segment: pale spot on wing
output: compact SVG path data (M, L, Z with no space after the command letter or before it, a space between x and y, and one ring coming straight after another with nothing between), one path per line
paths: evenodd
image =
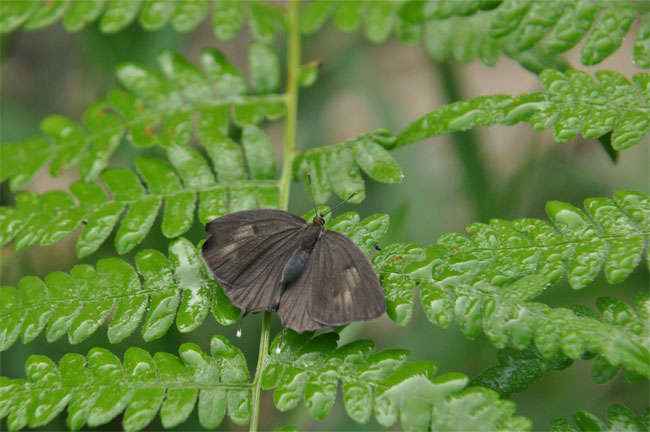
M348 286L353 287L357 286L361 281L360 275L356 267L347 267L344 271L343 275L347 282Z
M355 289L361 282L360 275L356 267L348 267L343 271L343 276L347 283L342 287L342 303L346 309L352 306L353 300L351 290Z
M237 228L233 233L233 237L236 239L240 239L250 237L254 235L254 230L253 225L248 224L250 225L243 225Z
M343 304L347 307L351 306L352 302L352 296L349 290L348 289L344 289L343 294Z
M222 254L230 254L238 245L235 243L231 243L227 245L223 247L222 248Z

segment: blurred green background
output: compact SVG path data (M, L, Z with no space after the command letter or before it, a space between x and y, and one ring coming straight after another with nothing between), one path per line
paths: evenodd
M443 233L462 232L469 222L488 222L490 218L545 217L544 207L547 200L563 200L581 207L585 197L610 196L616 189L633 189L648 192L649 145L647 141L621 153L615 165L597 141L577 138L563 145L553 142L549 131L534 133L526 123L511 127L497 126L433 138L392 152L404 170L405 180L399 185L380 184L367 179L367 198L362 205L348 205L340 211L356 210L363 218L377 212L390 214L392 228L382 244L408 240L430 246ZM422 47L407 47L394 40L375 47L358 34L344 35L328 24L323 31L303 39L302 61L323 60L323 66L314 87L300 90L297 148L302 149L339 142L378 128L387 128L396 133L424 114L452 101L499 93L516 94L541 90L538 78L504 57L494 69L476 62L468 65L434 63ZM218 43L207 20L195 31L182 35L169 28L148 33L135 24L115 35L101 34L94 25L77 34L66 33L59 24L37 32L17 31L1 39L1 71L0 134L2 142L21 140L39 133L38 124L47 114L58 113L79 122L85 108L117 85L113 69L119 62L134 61L157 70L156 57L161 48L175 49L197 64L198 54L204 46L218 46L243 73L247 70L247 47L252 39L245 31L235 41ZM627 383L621 375L605 385L595 385L590 378L591 361L581 361L564 371L550 373L523 393L514 395L518 413L534 420L535 430L546 429L552 416L568 417L583 408L603 418L608 405L622 402L638 414L649 405L647 382ZM342 331L342 342L365 337L374 340L378 349L403 348L411 351L413 360L430 360L439 363L439 373L461 372L473 378L496 362L496 350L482 335L472 342L464 337L455 325L443 330L428 323L419 305L416 293L413 321L406 328L398 328L386 316L370 324L352 324ZM127 348L136 344L151 352L164 351L175 353L182 342L195 342L208 353L211 335L224 333L246 354L252 374L255 366L261 320L259 313L244 320L243 336L236 340L234 327L222 328L209 316L198 330L182 335L173 327L163 339L145 345L138 332L118 345L109 345L104 328L80 345L71 346L65 341L49 344L43 334L26 346L19 342L0 356L1 375L24 378L24 362L30 354L45 354L56 361L67 352L86 354L91 347L105 346L121 358ZM76 262L74 243L76 233L48 248L33 247L15 254L10 244L0 250L0 283L15 286L22 275L44 276L55 270L68 271ZM648 270L642 264L626 281L610 287L602 276L582 291L574 291L562 280L539 299L555 307L578 303L594 308L597 296L614 295L628 302L649 284ZM321 423L312 419L302 407L284 415L273 408L272 392L263 393L260 429L267 430L291 423L301 430L384 430L373 419L366 426L353 423L344 412L340 393L331 415ZM42 171L27 188L40 191L62 188L79 178L75 167L54 179ZM595 69L615 69L628 77L637 72L630 60L631 41ZM163 154L157 149L137 149L123 143L110 164L132 168L138 154ZM301 215L310 209L310 199L302 184L293 184L289 210ZM283 133L281 120L265 126L280 162ZM141 246L166 251L168 241L160 234L158 222ZM112 238L85 262L94 265L99 258L115 255ZM196 412L178 430L201 430ZM197 243L203 236L203 228L197 222L186 237ZM65 412L43 430L65 430ZM14 203L4 183L1 196L2 205ZM120 429L119 417L99 430ZM274 44L284 59L284 36ZM220 429L245 429L225 420ZM573 51L566 57L577 68L582 69ZM147 429L163 429L157 418ZM274 316L273 335L282 329ZM132 262L133 253L125 257Z

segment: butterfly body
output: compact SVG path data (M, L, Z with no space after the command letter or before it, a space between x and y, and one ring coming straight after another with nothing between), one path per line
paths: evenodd
M281 284L286 287L290 283L296 280L302 273L307 263L317 241L320 239L324 232L323 226L324 222L320 216L316 216L311 223L306 225L304 232L300 234L299 243L299 247L293 251L289 259L283 269L281 280Z
M206 225L208 237L202 249L204 258L231 301L246 313L262 311L277 311L285 326L300 332L376 318L385 312L385 302L379 281L368 259L354 243L342 234L324 229L324 221L321 216L316 216L310 224L291 213L279 210L263 209L237 212L215 219Z

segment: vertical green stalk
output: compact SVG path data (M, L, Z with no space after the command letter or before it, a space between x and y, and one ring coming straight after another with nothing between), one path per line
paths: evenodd
M485 221L492 217L492 203L494 199L490 194L490 179L488 175L485 163L481 155L479 140L474 130L450 133L449 135L452 141L453 147L464 170L464 187L470 201L474 208L473 219ZM448 61L437 64L441 75L442 86L447 96L447 103L451 103L462 99L459 85L453 70Z
M288 35L287 84L285 95L286 112L284 133L285 137L282 170L279 187L279 201L280 209L288 210L289 195L292 178L293 161L295 154L295 143L297 119L298 85L298 80L300 72L300 35L298 17L298 12L300 0L290 0L287 12Z
M290 0L287 11L288 39L287 76L287 85L285 95L286 114L284 132L285 138L283 156L282 172L279 183L279 208L288 211L289 195L292 178L293 162L295 155L295 142L297 122L298 80L300 69L300 36L298 16L300 0ZM261 395L261 378L267 359L270 338L271 320L271 312L264 313L259 349L258 360L253 385L251 421L249 431L258 431Z

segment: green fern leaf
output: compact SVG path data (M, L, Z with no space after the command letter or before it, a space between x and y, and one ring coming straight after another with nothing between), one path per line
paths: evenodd
M459 10L441 14L413 14L426 24L426 41L429 52L440 62L449 56L466 65L476 57L488 65L494 65L502 52L530 70L538 72L551 67L549 62L556 62L555 56L576 46L593 26L593 30L583 45L581 60L584 65L598 64L618 49L632 22L640 16L646 21L647 13L632 3L615 3L583 1L564 3L559 2L523 1L503 1L494 11L480 11L475 7L466 14ZM644 67L646 55L643 47L647 38L644 30L639 29L634 55L637 66ZM530 51L536 54L531 58L526 54ZM482 9L491 9L490 5L484 4ZM546 63L539 64L544 56ZM463 4L472 2L457 2Z
M37 1L8 0L0 4L0 33L4 34L10 32L24 24L27 19L35 12L39 5Z
M172 18L176 7L175 2L169 2L162 0L155 0L151 1L143 2L139 17L139 24L146 30L152 31L157 30L165 26Z
M646 21L647 12L633 3L615 3L585 1L552 3L541 1L480 1L440 2L413 0L380 2L364 1L341 2L327 1L310 1L303 10L301 18L301 31L307 35L318 31L333 14L340 31L353 32L364 22L364 33L369 40L376 43L384 42L393 32L404 43L414 45L423 39L431 56L442 62L449 56L467 65L477 57L487 65L494 65L502 52L527 68L537 72L564 63L556 57L578 44L593 26L593 30L582 47L582 63L588 65L598 64L618 49L632 22L640 16ZM647 37L645 30L639 29L634 54L635 62L641 67L646 63L647 53L645 48Z
M131 23L136 17L141 5L140 1L118 0L113 0L107 4L99 23L100 30L105 33L114 33L120 31Z
M573 361L562 355L556 355L550 358L545 358L533 349L521 351L511 348L506 348L498 351L498 358L499 364L489 368L469 383L470 386L482 386L496 391L501 398L508 398L511 394L524 391L536 381L540 380L548 371L566 369Z
M585 65L595 65L611 55L619 48L633 21L639 18L641 10L634 3L628 2L611 3L603 2L596 3L585 1L562 3L537 2L513 0L506 0L498 8L491 26L491 36L497 38L507 37L514 41L514 47L519 51L526 50L545 37L544 49L549 53L554 54L564 52L578 44L588 31L592 30L584 43L581 53L581 62ZM600 15L600 20L596 21Z
M387 302L387 314L399 325L407 325L412 315L413 289L419 283L423 308L430 322L445 327L455 320L465 335L473 339L482 330L497 347L504 347L507 342L522 350L533 341L541 354L547 357L561 352L572 359L579 359L587 349L603 356L611 368L622 364L645 377L650 373L644 365L649 357L645 325L635 318L631 327L622 326L610 319L604 322L563 309L554 309L530 301L566 273L573 288L582 288L594 278L604 264L606 275L612 283L620 282L638 265L648 233L649 199L647 195L630 191L618 191L614 200L590 199L584 204L593 220L574 207L561 203L549 203L548 209L555 226L533 219L522 219L511 223L495 220L488 225L474 223L468 227L473 239L457 234L442 235L437 245L425 249L414 243L391 244L373 257L373 264L379 275ZM639 314L647 314L645 303L639 299L637 307ZM625 309L627 315L636 316L631 310Z
M27 380L11 380L4 377L0 378L0 417L7 417L8 429L15 430L28 426L34 428L47 423L68 406L67 426L73 430L79 430L85 425L93 427L107 423L123 412L122 426L128 431L139 430L147 426L159 411L162 424L165 428L171 428L185 421L192 412L198 398L198 415L201 425L206 428L215 428L222 422L226 412L235 423L242 424L247 423L250 415L250 392L249 375L243 353L221 336L213 336L211 344L211 356L205 355L197 345L189 343L181 345L178 357L164 352L156 353L153 357L146 351L133 347L126 351L123 363L112 353L102 348L92 348L85 358L78 354L66 354L57 365L45 356L31 355L26 363Z
M641 15L643 21L636 39L634 58L638 67L647 68L647 37L643 22L647 21L647 11L632 3L616 3L583 1L551 4L540 1L483 1L477 0L445 3L417 1L376 2L359 0L342 2L320 0L308 3L301 15L301 29L306 34L317 32L333 14L337 25L344 32L355 31L364 20L364 34L371 42L382 43L393 33L406 44L418 44L425 33L430 52L438 59L450 54L458 61L467 63L477 56L488 65L494 65L501 51L528 68L540 70L538 65L530 62L525 53L546 38L538 57L544 51L548 57L572 49L592 29L583 46L581 60L584 65L597 64L617 50L633 22ZM278 31L286 29L283 8L272 3L198 0L175 2L155 0L145 2L122 0L107 2L92 0L81 2L62 0L47 2L7 0L3 4L0 31L6 33L21 27L31 30L46 27L62 18L67 31L78 31L88 23L100 18L100 31L107 33L117 32L137 19L144 30L158 30L170 21L177 31L184 32L193 29L206 17L213 5L212 21L214 34L221 40L233 39L241 29L245 14L249 17L251 32L256 39L264 43L272 43Z
M645 13L642 17L635 43L633 58L635 63L639 68L646 69L650 68L650 13Z
M226 136L230 119L229 108L233 107L232 121L241 126L258 124L266 118L277 119L285 113L282 95L271 94L279 85L279 66L276 54L268 46L253 44L250 51L250 65L253 87L265 95L247 96L248 87L240 72L216 49L205 49L201 55L204 72L176 53L164 50L157 59L165 77L133 63L121 65L117 70L118 78L127 90L113 90L106 98L91 105L84 115L83 126L61 116L48 116L40 125L47 139L35 137L19 143L8 143L0 147L0 182L8 179L11 191L20 190L50 160L50 175L60 175L62 170L79 163L81 178L86 182L94 180L105 166L125 135L134 146L145 147L157 144L167 148L187 146L194 134L196 111L201 116L198 124L199 138L209 137L218 131ZM204 146L213 159L219 159L213 150L214 144L209 142Z
M579 411L574 414L573 418L577 427L575 427L568 421L562 418L554 418L550 424L550 431L554 432L569 431L597 431L624 430L634 432L641 432L647 430L649 426L647 420L650 409L646 409L645 414L641 419L634 414L631 410L624 406L619 404L613 404L608 407L607 412L607 423L603 422L594 415L586 411Z
M284 11L281 7L270 2L254 1L246 2L249 10L249 25L252 33L255 39L266 44L273 42L276 34L279 29L285 29L286 25L284 21Z
M236 424L246 424L250 418L252 384L243 353L222 336L214 336L211 341L211 356L204 354L196 344L181 344L178 357L161 351L152 356L144 350L134 347L127 349L123 363L112 353L102 348L92 348L86 357L76 354L66 354L57 365L45 356L33 355L26 362L27 380L0 378L0 418L7 417L8 429L14 430L27 426L34 428L46 424L68 406L67 425L72 430L105 424L123 412L122 425L126 431L142 429L150 423L159 411L163 427L171 428L185 421L197 404L199 421L204 428L216 428L227 414ZM303 397L311 415L320 419L327 415L333 406L338 381L342 380L345 410L356 422L367 423L373 410L380 424L391 426L399 418L404 430L419 430L430 427L456 429L484 429L530 430L529 419L513 417L514 403L498 399L496 393L484 388L465 389L468 378L458 372L435 376L437 366L431 362L406 363L409 353L403 350L391 350L374 353L374 343L364 340L337 347L337 333L327 333L310 340L312 333L299 335L289 329L286 335L286 342L278 352L280 335L272 344L273 352L267 359L261 378L262 388L273 389L276 406L283 411L293 408ZM473 415L468 415L470 406L476 408Z
M558 142L565 142L581 133L586 138L598 138L612 131L612 146L617 150L628 148L636 144L650 132L650 124L647 113L649 109L646 84L650 78L647 74L635 75L636 88L620 74L614 72L600 71L596 73L598 84L584 72L573 70L563 73L556 70L546 70L540 75L546 92L527 94L514 97L502 95L483 96L467 101L456 102L430 113L408 126L398 137L397 147L440 134L495 124L513 125L520 121L529 121L533 129L540 130L554 126L553 137Z
M7 286L0 288L0 296L3 300L0 325L0 350L7 350L19 336L24 344L30 342L47 326L47 340L52 343L67 334L71 343L78 343L86 339L97 330L117 304L117 308L108 327L108 338L111 343L117 343L132 334L146 315L142 330L143 338L148 341L159 338L165 334L175 319L178 331L189 332L201 324L211 307L213 316L222 325L233 324L241 312L232 306L220 287L212 278L197 249L185 239L181 238L169 244L169 260L159 252L151 250L140 251L136 256L136 264L143 281L138 276L133 268L124 261L116 258L108 258L98 261L96 270L85 264L76 265L68 275L61 272L50 273L44 281L32 276L21 278L17 289Z
M8 349L20 336L23 343L31 342L47 325L47 340L52 343L67 334L71 343L79 343L95 332L118 304L107 330L110 343L120 342L134 332L146 314L142 329L143 340L149 341L162 337L176 319L176 328L183 333L193 331L204 321L209 311L221 326L233 324L240 314L213 278L198 249L183 237L170 242L168 258L155 250L142 250L136 254L135 261L140 278L132 266L117 258L99 259L96 269L83 263L72 268L70 275L60 272L49 274L44 281L32 276L23 277L16 288L8 286L0 287L0 351ZM328 222L328 228L346 235L367 254L388 231L389 216L377 213L362 220L356 212L347 212ZM169 187L163 182L177 179L155 169L166 166L156 159L146 158L138 161L138 167L150 175L158 171L156 188ZM116 198L124 194L137 194L138 190L127 187L129 181L134 181L135 173L109 181ZM162 222L178 217L168 202ZM128 237L118 235L122 242L129 242L142 232L134 230ZM147 203L152 199L127 196L134 200ZM118 174L121 170L106 171L106 177ZM304 217L308 220L314 217L313 210ZM328 208L320 207L319 211L324 212ZM277 203L277 192L272 197Z
M15 238L15 250L21 250L36 242L44 246L57 242L76 229L87 218L86 224L77 243L77 255L82 258L95 252L110 235L124 209L128 209L118 228L115 244L118 253L123 254L136 247L150 231L162 202L164 202L162 233L169 238L177 237L187 231L193 223L195 203L198 195L198 216L202 224L228 212L261 207L276 209L278 200L277 181L269 179L274 176L275 168L271 145L261 129L249 124L244 130L243 149L248 156L249 168L254 180L248 181L239 146L222 135L221 142L232 153L239 155L235 158L219 158L218 145L213 138L204 143L214 160L218 160L217 174L232 182L216 182L208 163L200 153L186 146L174 145L166 148L173 167L158 159L143 157L136 160L137 171L148 188L144 187L138 175L127 169L110 169L102 171L100 178L112 194L110 199L97 183L76 182L69 187L72 194L62 191L52 191L39 195L30 192L16 194L17 207L3 207L0 243L5 244Z
M222 40L229 40L234 38L240 30L243 23L244 16L243 11L243 3L236 0L222 0L215 4L213 16L213 29L216 37Z
M375 180L387 183L398 183L402 181L403 176L401 168L387 150L392 148L395 144L395 138L391 132L385 129L381 129L376 131L360 135L355 139L348 140L342 143L311 149L298 153L294 163L293 171L295 180L304 180L306 191L310 191L307 179L307 172L311 175L315 201L319 203L325 203L329 198L332 190L342 199L346 199L355 193L349 202L360 203L365 197L365 185L359 169Z
M358 423L367 423L374 410L375 419L384 426L390 427L399 419L404 430L440 429L459 430L493 429L497 428L526 430L531 427L530 420L513 416L513 403L499 400L495 393L483 388L464 390L468 379L462 374L450 373L435 377L437 366L432 362L420 362L406 363L409 353L403 350L391 350L374 353L374 342L363 340L337 347L338 334L333 332L320 335L310 340L312 333L298 334L288 329L285 336L285 342L280 348L280 335L271 344L271 353L262 373L261 384L264 389L274 389L274 401L277 408L282 411L293 409L303 399L310 414L317 419L324 419L333 407L338 381L342 382L344 407L349 416ZM467 416L468 405L482 408L471 411L478 413L474 416Z
M136 20L145 30L152 31L158 30L170 22L176 31L185 32L193 30L209 13L213 6L212 21L214 33L219 39L228 40L236 36L243 24L244 8L247 9L251 31L255 38L266 43L272 42L277 32L286 29L283 8L274 4L260 1L252 2L243 2L228 0L198 0L173 2L166 0L149 0L145 1L117 0L106 1L98 0L57 0L46 2L34 0L8 0L2 3L2 14L3 18L0 22L0 33L8 33L21 27L28 30L34 30L46 27L61 19L66 30L72 32L81 30L88 24L99 19L99 30L104 33L114 33L122 30Z

